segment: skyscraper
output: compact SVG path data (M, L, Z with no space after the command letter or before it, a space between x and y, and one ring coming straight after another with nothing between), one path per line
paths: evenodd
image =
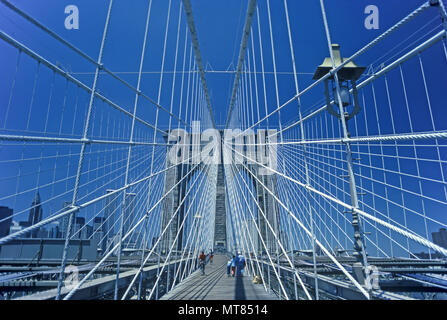
M82 239L83 232L81 231L85 230L83 228L85 224L85 218L83 217L76 217L74 221L74 225L73 234L74 238L78 239ZM83 230L81 230L82 228Z
M126 207L124 213L124 220L123 237L134 225L136 223L135 216L136 194L134 193L127 193L126 196ZM129 238L129 243L133 243L135 242L137 237L136 236L137 232L135 230Z
M104 218L102 217L95 217L93 221L93 231L95 234L98 233L103 233L103 227Z
M72 214L68 214L68 215L63 216L60 221L60 233L62 238L65 238L67 233L67 230L69 222L70 216ZM71 206L71 202L67 202L67 201L63 203L63 209L65 209ZM71 230L73 230L74 218Z
M432 232L432 238L434 243L442 247L447 249L447 230L444 228L440 228L438 232Z
M115 221L114 216L115 211L117 211L117 200L118 194L114 194L105 198L104 216L105 221L103 225L104 238L101 244L101 246L103 253L106 248L109 240L113 237L114 233L114 225ZM107 189L106 192L108 194L115 191L111 189Z
M84 239L86 240L90 238L93 232L93 227L91 225L87 224L85 224L82 229L80 233L80 239Z
M47 226L48 230L48 238L53 238L51 239L58 238L60 233L59 223L60 222L56 221L51 223Z
M99 244L104 235L104 218L102 217L95 217L93 223L93 238L96 243ZM102 249L104 249L103 245L98 246Z
M9 233L12 221L13 209L4 206L0 206L0 238L7 236Z
M31 210L30 208L28 222L30 226L35 224L41 221L42 219L42 215L43 211L41 205L41 201L39 192L37 191L34 199L31 205ZM39 230L39 228L32 230L30 236L33 238L37 237Z

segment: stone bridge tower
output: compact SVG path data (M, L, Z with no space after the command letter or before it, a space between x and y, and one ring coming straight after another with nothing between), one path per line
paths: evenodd
M215 207L214 236L213 244L215 251L226 251L235 249L233 248L228 248L228 241L229 233L231 228L227 228L228 224L232 223L228 216L228 191L226 188L226 174L232 175L231 165L223 163L223 151L221 145L220 162L217 166L216 192ZM248 163L244 160L245 167L241 164L237 164L236 167L240 172L244 172L250 177L256 194L256 200L276 233L280 237L279 230L278 211L279 209L272 195L267 192L257 180L251 175L254 175L268 188L276 193L277 184L275 174L266 175L262 173L263 171L258 164ZM174 240L175 236L179 230L180 225L186 212L185 203L181 204L185 196L190 178L195 174L192 171L187 179L184 180L167 195L163 202L162 224L161 231L165 228L174 213L178 209L178 217L173 220L168 230L162 238L161 249L162 254L167 253ZM183 175L189 172L192 168L193 164L179 164L167 170L165 175L164 188L165 193L181 180ZM269 252L276 252L277 249L273 235L267 225L264 216L258 211L256 221L258 225ZM257 244L256 247L259 252L265 251L258 234L255 228L253 227L252 237ZM182 250L183 236L183 229L180 233L176 250ZM171 167L172 165L167 156L165 167ZM257 143L262 142L257 134L254 141ZM263 151L267 156L268 151L264 144ZM261 139L265 142L266 137L264 135ZM202 170L200 166L195 170ZM220 131L222 137L224 131ZM260 147L256 146L256 151Z

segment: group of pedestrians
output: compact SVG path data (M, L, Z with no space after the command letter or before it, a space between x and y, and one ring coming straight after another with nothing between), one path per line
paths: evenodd
M246 261L244 256L239 252L238 251L237 257L235 254L227 263L227 276L230 277L230 276L234 277L235 275L239 276L243 276L244 270L246 265Z
M243 276L244 270L246 265L246 261L244 256L238 251L237 255L233 255L231 259L227 263L227 277L233 276L231 277L238 276ZM205 267L208 259L210 264L214 263L213 262L214 252L211 249L208 255L202 250L198 258L199 263L199 267L201 271L202 275L205 275Z

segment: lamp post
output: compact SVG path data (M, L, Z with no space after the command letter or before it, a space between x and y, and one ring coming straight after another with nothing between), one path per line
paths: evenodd
M352 118L361 111L358 101L358 94L356 84L356 80L362 75L366 68L364 67L358 66L352 61L351 61L337 71L338 84L343 111L345 119L348 120ZM341 114L336 112L333 107L332 98L336 104L339 105L335 75L332 75L324 80L327 111L341 120ZM316 80L320 79L332 70L332 61L330 57L326 57L321 65L317 69L314 74L313 79ZM332 44L332 49L335 66L336 67L342 64L345 59L341 57L340 50L340 45L336 44ZM351 112L347 112L347 107L352 104L353 107ZM349 86L351 86L352 90L352 100Z
M365 249L364 236L359 215L355 210L359 208L358 201L358 197L352 161L352 152L349 140L350 134L347 124L348 120L352 118L362 110L358 102L358 96L356 84L356 80L362 75L366 68L357 65L352 61L348 62L336 72L330 72L335 68L341 65L345 59L340 55L340 46L337 44L331 44L331 57L327 57L315 72L313 79L318 80L328 73L332 73L324 80L327 105L328 112L340 120L343 128L344 139L344 143L346 147L346 157L351 199L353 210L351 210L352 218L352 224L354 231L354 255L357 261L354 265L353 269L355 277L359 283L366 285L366 274L368 270L367 254ZM338 107L339 113L334 108L335 103ZM352 105L352 108L347 108Z

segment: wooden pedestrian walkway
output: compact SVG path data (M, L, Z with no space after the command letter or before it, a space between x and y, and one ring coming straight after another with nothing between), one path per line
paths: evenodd
M176 287L170 292L162 297L161 300L277 300L276 296L265 291L263 284L253 284L251 276L246 275L242 277L228 277L226 273L226 266L228 259L225 255L215 255L213 264L207 264L205 270L206 276L202 275L200 270L195 272Z

